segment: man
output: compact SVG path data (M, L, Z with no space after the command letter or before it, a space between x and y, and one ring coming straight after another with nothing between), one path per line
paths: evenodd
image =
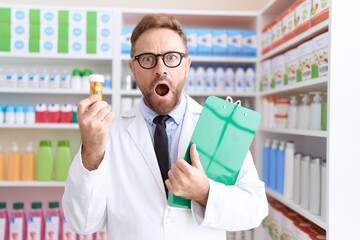
M106 102L97 100L95 95L81 101L78 105L78 117L82 140L81 149L74 159L70 169L63 199L63 206L66 218L77 233L86 234L100 230L107 224L108 239L157 239L217 240L226 238L226 231L244 230L258 226L267 213L267 203L263 183L259 180L250 152L246 157L235 186L226 186L208 179L202 168L195 145L190 146L191 165L186 162L183 157L201 111L201 106L182 92L191 61L188 55L186 37L177 20L172 17L160 14L145 16L134 29L131 39L132 47L129 65L137 84L143 95L142 101L129 111L124 113L113 121L114 113L109 111ZM166 132L168 139L168 155L167 160L172 166L164 172L159 171L164 167L161 162L156 145L157 126L153 121L157 115L165 116ZM191 201L191 209L174 208L167 206L167 191Z

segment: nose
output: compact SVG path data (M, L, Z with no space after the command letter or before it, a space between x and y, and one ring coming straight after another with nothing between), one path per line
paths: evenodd
M154 68L155 74L162 76L160 75L166 75L167 73L167 67L164 63L162 57L163 56L158 56L157 59L158 60L156 66Z

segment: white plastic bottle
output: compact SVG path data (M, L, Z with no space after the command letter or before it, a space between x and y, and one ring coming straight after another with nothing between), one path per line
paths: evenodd
M0 124L3 124L4 122L4 113L5 109L0 103Z
M202 92L204 90L205 74L205 69L203 65L204 64L198 64L196 71L195 78L195 83L196 81L195 87L195 91L200 92Z
M28 124L34 124L35 122L35 107L33 105L29 105L26 107L25 116L25 123Z
M0 87L4 87L5 85L5 73L3 68L1 66L0 69Z
M219 92L223 91L224 87L224 84L225 72L224 68L222 64L218 64L216 68L215 75L215 81L214 85L215 91L219 91Z
M313 100L312 100L310 108L310 129L313 130L321 130L321 112L322 98L320 94L320 92L310 92L310 94L314 94Z
M30 71L29 75L29 79L28 86L30 88L38 88L39 86L39 74L38 74L36 69L34 68L33 67Z
M302 157L301 162L301 171L300 169L301 176L301 180L300 187L301 191L300 198L300 204L304 209L308 209L309 207L310 179L310 155L306 155Z
M302 155L300 152L296 152L294 158L294 171L293 182L294 180L293 189L293 194L292 198L294 203L299 204L300 204L301 186L301 163Z
M80 90L82 88L81 71L78 69L73 69L71 79L71 88L74 90Z
M255 91L255 81L256 77L253 65L249 65L246 70L245 73L245 92L248 93L254 93Z
M290 104L288 112L288 119L287 128L291 129L295 129L297 126L297 112L298 108L297 103L298 105L297 98L295 95L292 95L290 98Z
M24 106L22 105L18 105L17 107L16 105L15 112L15 123L18 124L24 124L25 122L25 115Z
M82 88L84 90L89 90L90 88L89 77L92 73L92 71L88 69L86 69L82 71L82 78L81 76Z
M204 90L207 92L213 92L215 90L214 87L215 76L215 72L214 68L212 64L209 64L206 69L205 74L205 79Z
M230 65L229 64L226 68L225 72L224 85L224 91L227 92L234 92L234 84L235 74L232 66Z
M295 146L294 141L287 141L285 149L285 153L284 180L284 197L289 200L292 198L293 194L293 186L294 166Z
M15 110L13 105L7 105L5 111L5 123L8 124L14 124L15 122Z
M39 75L39 87L42 88L48 88L49 86L49 76L47 70L48 69L43 68L45 69L42 69L40 74Z
M310 119L310 102L308 94L300 94L301 97L302 95L302 99L298 109L298 120L297 125L299 129L309 129Z
M244 65L239 64L236 69L235 74L235 92L237 93L241 93L245 92L245 72L243 66Z
M17 74L15 73L15 69L13 68L9 68L6 73L5 76L5 87L10 88L15 88L17 85Z
M58 69L52 69L52 70L49 76L49 88L55 89L59 89L60 87L60 76L57 70Z
M60 88L65 89L69 89L71 86L71 76L68 69L66 68L62 70L59 76L60 78Z
M17 75L17 87L20 88L26 88L28 87L29 77L27 72L25 68L21 68Z
M320 204L321 198L320 200L321 194L321 160L319 157L315 157L310 160L310 184L309 205L309 210L312 214L316 215L320 215Z
M186 85L185 86L186 90L191 92L194 91L195 87L195 79L196 71L194 65L190 64L192 65L190 66L186 81Z
M324 157L322 160L321 167L321 203L320 212L321 218L325 221L326 221L327 211L327 189L326 190L327 182L327 161Z

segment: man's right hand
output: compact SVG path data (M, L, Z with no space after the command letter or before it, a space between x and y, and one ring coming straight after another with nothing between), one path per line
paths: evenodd
M80 129L82 144L81 154L84 167L90 171L97 169L101 162L103 158L105 151L107 142L108 132L109 126L113 119L116 114L108 109L108 103L104 101L97 101L98 97L97 95L92 95L78 103L77 114L78 121Z

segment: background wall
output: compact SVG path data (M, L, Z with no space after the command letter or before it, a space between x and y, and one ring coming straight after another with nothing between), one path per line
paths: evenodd
M257 11L263 8L271 0L209 0L205 1L195 0L168 1L154 0L150 1L138 0L124 0L120 1L110 0L45 0L19 0L15 1L9 0L0 0L0 4L18 4L35 5L68 6L111 7L137 8L166 9L180 9L203 10L221 10L244 11Z

